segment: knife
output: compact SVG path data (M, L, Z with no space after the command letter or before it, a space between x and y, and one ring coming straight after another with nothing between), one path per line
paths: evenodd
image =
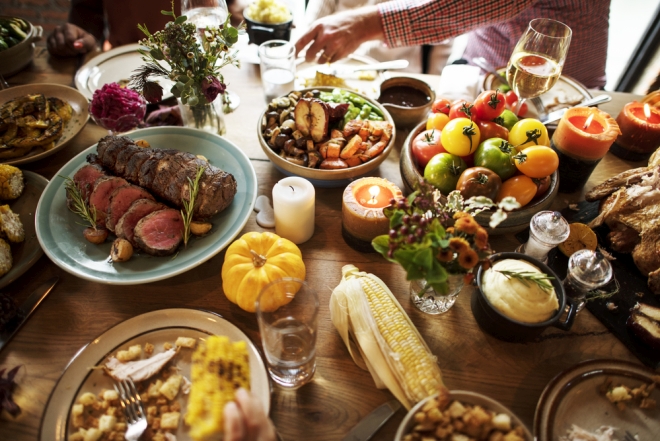
M569 108L564 108L551 112L544 117L540 119L543 124L546 125L559 120ZM582 102L576 106L594 106L611 101L611 96L603 94Z
M374 433L393 415L401 408L401 404L396 400L391 400L378 407L360 421L357 425L353 427L343 440L344 441L368 441Z
M18 309L16 315L5 325L4 329L0 330L0 351L5 345L28 319L31 314L39 305L42 301L50 292L58 281L60 277L53 277L38 287L22 304Z
M409 60L400 59L402 60L395 60L373 64L355 65L322 65L317 67L317 71L328 75L343 76L349 75L356 72L363 71L378 71L394 69L403 69L409 66Z

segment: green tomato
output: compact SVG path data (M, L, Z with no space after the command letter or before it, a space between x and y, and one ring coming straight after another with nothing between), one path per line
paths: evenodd
M467 168L465 161L458 156L448 153L439 153L430 160L424 170L424 178L430 183L440 190L442 194L447 195L452 191L455 190L460 176Z
M517 170L515 163L512 158L512 152L515 156L516 152L512 147L504 138L490 138L481 143L477 149L474 158L475 166L484 167L493 171L504 181L514 175Z
M499 124L505 127L510 131L514 125L518 122L518 118L510 109L505 109L499 117L495 121Z
M536 119L532 118L526 118L519 121L510 129L509 138L509 142L520 150L536 145L550 146L550 141L547 129L543 123ZM526 142L531 136L537 136L537 140Z

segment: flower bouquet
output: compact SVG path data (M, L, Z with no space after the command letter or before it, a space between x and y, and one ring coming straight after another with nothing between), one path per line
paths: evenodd
M415 192L394 202L383 211L390 221L390 233L376 237L372 243L374 249L390 261L398 263L404 268L411 283L411 298L417 307L425 312L439 314L451 308L464 284L472 281L474 268L485 261L492 252L488 240L488 232L476 222L473 216L482 211L495 208L489 226L493 228L507 218L505 210L513 210L521 206L514 198L505 198L497 204L485 197L475 197L465 200L459 191L451 191L444 202L440 191L424 181Z

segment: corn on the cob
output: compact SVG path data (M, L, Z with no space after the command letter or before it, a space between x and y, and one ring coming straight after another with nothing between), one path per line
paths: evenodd
M223 412L225 404L233 400L235 391L241 387L249 390L250 381L249 360L246 342L242 341L232 343L226 336L210 336L205 343L200 344L193 354L191 372L192 384L185 421L190 427L190 437L197 441L204 440L222 431L223 425Z
M343 280L330 297L331 318L347 346L353 358L359 366L370 371L378 387L385 386L409 409L417 402L445 387L435 358L412 322L394 296L384 283L374 275L361 272L353 265L347 265L342 268ZM352 349L357 344L359 352ZM350 334L356 341L351 342Z
M8 205L2 205L0 208L0 230L3 236L7 238L10 242L17 243L21 242L25 239L25 234L23 225L18 214L14 213Z
M9 244L4 240L0 238L0 276L5 275L11 268L13 264L13 259L11 250Z
M13 166L5 164L0 164L0 200L12 200L18 198L22 193L24 189L24 181L23 174L21 170Z

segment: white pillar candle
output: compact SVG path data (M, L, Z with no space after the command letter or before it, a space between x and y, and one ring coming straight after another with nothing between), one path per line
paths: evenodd
M290 177L280 180L273 188L273 206L275 218L275 224L276 234L289 240L296 244L300 244L310 239L314 232L315 210L315 190L312 184L308 180L298 177Z

